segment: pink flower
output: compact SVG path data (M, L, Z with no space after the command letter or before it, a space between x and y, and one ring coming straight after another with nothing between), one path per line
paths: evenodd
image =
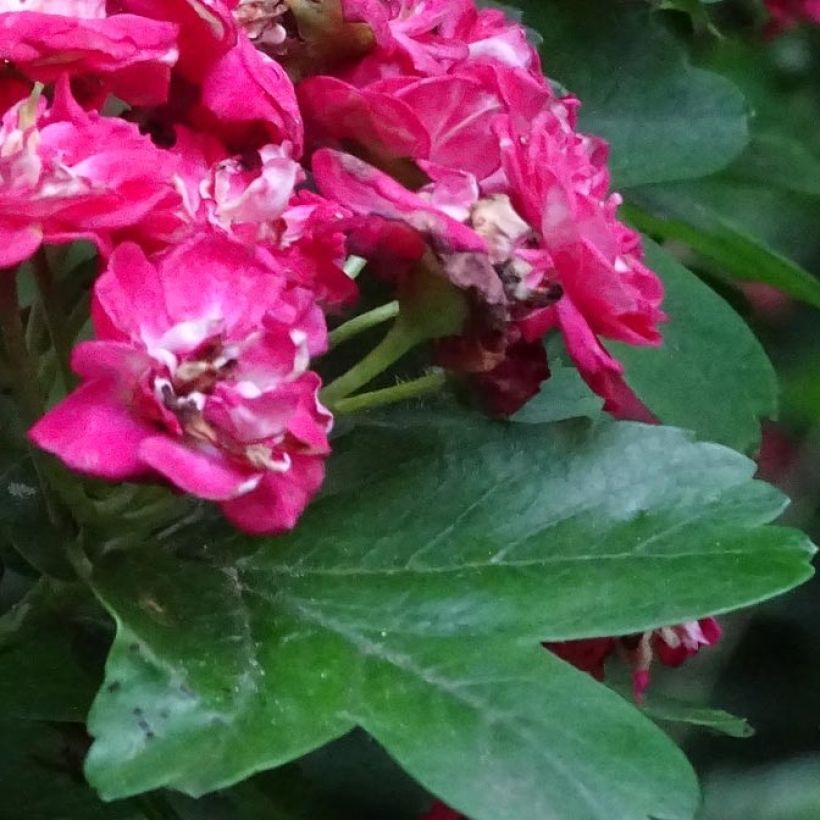
M464 815L456 811L440 801L436 801L428 812L426 812L419 820L464 820Z
M498 139L493 132L493 123L498 115L507 111L508 105L496 83L498 74L487 66L474 66L468 71L429 78L399 77L379 81L361 90L336 78L323 76L313 77L300 84L298 94L305 116L309 135L315 143L348 147L386 170L393 170L400 159L426 160L443 167L473 174L480 182L500 168L501 160ZM542 102L548 99L549 93L543 88Z
M714 618L706 618L698 621L690 621L674 627L666 627L655 630L652 638L653 648L659 659L665 666L676 667L682 665L687 659L697 654L701 647L714 645L720 640L721 634L720 626Z
M104 0L3 0L0 4L0 58L11 61L17 69L31 79L47 83L54 81L65 71L82 81L91 89L97 84L95 97L111 92L128 102L137 105L158 104L167 98L171 68L177 61L177 26L171 23L148 19L130 14L108 14Z
M771 17L766 29L767 35L773 36L786 29L802 23L809 23L820 24L820 0L766 0L766 6Z
M118 246L95 287L94 321L96 340L76 345L71 363L83 384L41 419L29 432L33 441L79 471L115 481L160 477L188 493L216 502L235 525L250 533L274 533L292 528L322 481L332 418L317 400L320 378L308 369L311 356L325 351L325 322L309 291L290 287L271 258L220 236L192 238L151 262L134 243Z
M534 394L548 371L540 340L553 328L562 331L570 356L591 388L606 399L606 409L620 416L649 420L653 418L627 385L621 364L606 350L604 338L639 345L659 345L663 289L657 277L643 265L639 236L617 220L618 196L609 192L606 144L576 131L577 99L557 98L540 72L539 62L522 29L495 11L477 12L469 1L397 2L373 6L367 2L345 5L346 11L373 26L378 48L339 77L315 76L300 82L297 92L305 114L309 147L316 149L312 165L319 190L359 215L349 226L349 249L368 258L374 271L390 269L395 277L412 270L426 251L410 257L407 236L386 222L402 222L419 233L443 274L472 296L472 321L460 336L438 345L439 361L447 368L477 374L489 406L511 410Z
M570 641L545 643L544 647L574 666L601 681L605 679L605 663L617 651L632 669L633 693L637 702L642 702L650 682L650 669L655 656L666 666L677 667L698 653L702 647L714 645L721 639L721 628L714 618L709 617L670 627L663 627L640 634L620 637L583 639Z
M33 83L22 76L9 64L0 69L0 117L16 103L29 97L33 89Z
M345 238L338 225L348 213L340 206L297 187L306 179L303 169L293 158L290 143L263 146L257 151L247 151L241 156L228 156L220 141L207 134L199 134L179 125L176 130L176 142L170 150L179 163L175 179L182 197L191 233L203 230L220 232L250 246L261 246L273 255L290 283L310 289L323 306L335 306L351 300L357 292L355 284L342 270L346 256Z
M545 643L544 647L562 659L590 675L597 680L603 681L605 677L605 663L616 649L618 638L591 638L571 641Z
M229 156L218 140L208 134L199 134L181 126L176 129L176 143L170 150L180 161L178 180L189 217L194 222L215 227L247 243L270 241L277 242L285 227L282 218L298 184L304 181L305 174L301 167L292 157L292 147L289 143L264 145L257 151L249 151L242 155Z
M501 118L496 125L501 143L503 166L513 206L535 230L538 245L550 254L553 279L563 287L564 297L555 307L546 308L527 317L522 329L526 338L539 338L547 328L558 325L565 337L569 353L590 386L607 400L606 408L620 415L632 402L619 365L598 341L600 336L638 345L658 345L662 339L657 325L666 318L660 308L664 292L660 280L643 264L639 235L617 221L616 212L621 198L609 195L605 145L574 132L572 111L544 110L527 128L516 127L511 118Z
M255 149L269 143L289 142L297 159L302 150L303 130L301 117L292 84L282 66L255 48L234 18L232 10L236 3L228 0L120 0L125 10L153 19L172 23L178 27L179 60L174 72L174 83L170 103L151 114L147 123L158 132L181 122L219 138L231 153Z
M83 111L73 99L65 76L57 85L53 105L47 109L44 100L30 99L17 104L4 115L0 129L0 268L15 265L30 256L42 242L65 242L80 238L90 238L106 253L117 239L136 236L149 242L170 235L181 225L180 199L172 184L174 158L154 146L132 123Z
M367 0L344 0L345 18L367 23L374 31L377 46L357 64L343 72L345 78L359 85L398 75L434 76L444 74L467 61L485 59L538 72L540 64L535 48L529 43L525 29L509 19L503 12L491 9L480 10L469 0L389 0L382 2Z
M523 352L525 344L535 345L552 327L562 330L571 357L592 389L606 399L606 409L620 416L652 420L623 379L623 367L605 350L601 337L641 345L659 344L663 289L657 277L643 265L639 236L616 219L619 196L610 195L606 145L575 130L576 100L555 98L546 85L522 69L478 61L468 75L459 69L433 78L393 77L360 89L331 78L313 77L299 86L312 141L346 146L388 173L321 150L315 154L314 169L320 190L361 215L404 221L422 234L455 284L474 289L487 304L504 306L502 314L493 309L492 335ZM502 380L523 399L537 390L536 372L547 373L545 362L537 370L505 365ZM458 370L489 370L503 363L504 345L484 357L483 369L475 356L458 364L451 343L445 364ZM363 255L379 256L379 247L364 248ZM514 407L516 401L500 402L497 392L492 404ZM354 234L360 246L364 230L359 224ZM418 189L414 194L399 185L399 180ZM488 338L487 327L478 335Z
M229 148L239 151L273 142L289 141L293 145L295 157L301 153L303 141L303 125L293 86L284 69L276 62L254 48L243 33L238 32L236 45L209 66L199 83L199 100L189 111L190 122L196 127L219 134Z

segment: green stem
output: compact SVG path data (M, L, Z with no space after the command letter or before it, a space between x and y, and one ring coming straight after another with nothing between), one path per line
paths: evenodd
M0 270L0 328L12 387L22 419L26 428L30 427L41 415L44 409L36 367L29 355L18 300L16 272L12 270ZM51 523L60 529L66 522L52 499L49 465L40 452L28 445L33 466L42 490L45 505Z
M367 260L359 256L351 255L346 261L343 268L348 277L355 280L363 270L367 264Z
M43 308L41 303L38 299L31 307L26 323L25 339L29 351L38 352L46 345L46 329L44 326L44 321Z
M68 538L65 544L65 549L68 559L78 578L83 581L87 581L92 575L93 567L82 545L78 540Z
M70 354L72 342L62 305L54 281L50 265L47 258L45 248L41 247L32 260L36 280L40 294L40 299L46 324L51 338L66 391L70 390L74 383L74 379L70 366Z
M341 415L350 414L430 394L439 391L446 383L446 374L442 371L438 371L428 375L387 388L356 395L351 397L339 400L329 408L336 414Z
M138 805L146 820L179 820L179 816L161 792L155 792L144 794L136 798Z
M16 278L14 271L0 271L0 323L7 361L12 374L13 386L24 423L28 428L39 419L44 410L37 370L27 350L18 301ZM50 488L57 494L78 521L95 521L97 517L77 478L35 449L30 447L32 460L46 498L50 513L55 524L61 520L61 516L51 504Z
M399 301L392 301L353 318L339 326L329 334L329 343L332 348L352 338L370 328L395 318L399 313Z
M36 368L28 353L18 300L16 272L12 270L0 270L0 324L6 357L12 379L12 387L27 426L37 420L43 411L43 400L40 394Z
M419 340L416 333L399 320L390 329L381 342L353 367L324 388L320 395L321 400L327 405L331 405L346 397L368 383L383 372L417 344Z

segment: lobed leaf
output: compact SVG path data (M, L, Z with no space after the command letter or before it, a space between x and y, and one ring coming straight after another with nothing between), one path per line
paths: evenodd
M689 818L697 799L692 775L679 752L644 716L613 693L539 649L538 640L630 632L747 604L781 592L809 576L810 543L797 532L763 525L783 508L779 492L752 480L753 463L721 446L693 442L678 430L623 423L501 424L465 415L402 413L364 421L336 443L349 480L315 504L293 534L263 542L204 525L176 534L144 554L109 554L94 573L94 588L118 622L118 635L88 724L95 738L86 773L106 798L167 785L195 795L231 784L258 770L287 762L360 724L424 785L473 818Z
M627 381L641 399L662 422L696 431L698 436L744 451L755 450L760 440L760 420L777 414L777 384L775 372L765 352L749 327L723 299L671 256L649 240L645 240L646 262L663 280L666 290L664 306L670 320L662 327L664 342L659 348L644 348L618 343L608 345L616 357L625 365Z
M537 28L543 38L542 54L545 71L581 99L580 129L604 137L611 145L611 169L616 187L701 177L714 172L731 162L743 149L748 139L746 101L732 82L718 74L691 66L681 45L645 5L618 3L608 0L579 0L546 3L541 0L523 2L525 21Z

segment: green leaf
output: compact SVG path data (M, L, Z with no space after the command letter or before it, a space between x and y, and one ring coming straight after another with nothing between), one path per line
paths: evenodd
M576 369L562 364L551 356L550 361L551 376L541 387L539 393L511 418L511 421L521 423L545 423L575 418L595 418L600 414L603 403L601 399L591 392Z
M777 386L775 373L762 347L748 326L722 298L653 242L645 240L647 264L662 278L666 291L664 306L670 320L662 327L664 342L659 348L643 348L617 343L607 345L625 366L627 381L641 399L662 422L693 430L700 437L746 451L756 449L760 438L759 420L777 415Z
M780 820L816 820L820 815L820 757L814 756L790 760L776 765L760 766L740 771L728 769L719 770L710 776L706 782L704 806L701 815L702 820Z
M816 307L820 307L820 281L796 263L769 247L764 239L753 236L731 218L673 186L667 189L652 186L639 189L632 197L645 206L645 210L626 206L623 211L636 227L657 237L683 242L702 257L718 266L719 271L736 280L764 283Z
M88 742L83 728L69 724L55 726L34 721L16 721L0 720L0 791L2 795L0 814L4 820L144 820L129 803L104 804L82 779L82 760Z
M44 494L30 457L7 442L2 442L0 452L0 542L9 545L33 568L41 573L64 579L74 578L74 573L63 552L61 543L63 536L52 523Z
M754 730L744 718L738 717L722 710L715 709L659 697L650 694L648 700L642 707L642 711L653 719L665 722L690 725L735 738L748 738L754 735Z
M96 740L88 759L87 775L108 798L167 785L195 794L234 782L262 768L279 765L360 724L424 785L473 818L691 817L692 778L675 751L628 704L537 648L537 640L631 632L747 604L783 591L808 577L811 546L801 533L760 525L780 513L784 500L776 490L751 480L753 463L716 445L694 443L677 430L625 423L534 425L493 423L468 415L428 418L420 413L402 413L362 422L338 442L343 462L346 450L391 453L390 467L342 487L313 505L294 534L262 542L210 526L182 532L144 553L108 554L92 578L97 593L118 621L118 634L88 726Z
M694 28L698 32L706 31L716 36L720 36L718 30L712 25L708 11L705 7L723 1L721 0L651 0L652 6L659 11L667 10L683 12L689 15Z
M414 777L475 818L527 818L555 813L580 819L605 817L604 806L624 817L690 817L697 797L693 779L678 751L622 700L538 648L465 639L429 640L344 629L302 611L289 614L261 599L253 608L260 648L230 680L232 692L220 695L209 684L217 671L212 664L197 671L197 653L156 653L156 642L142 644L141 655L154 655L152 667L169 678L169 697L157 700L131 680L134 652L127 649L110 664L123 688L101 694L90 725L98 737L88 762L88 775L107 796L127 793L161 781L195 794L241 778L257 768L271 766L292 755L291 730L297 720L337 727L342 723L363 725ZM189 600L178 612L190 618L195 640L209 613ZM174 684L183 674L191 690L188 705L174 705ZM625 743L638 750L641 771L616 751ZM150 739L139 721L154 727ZM567 708L573 708L573 720L566 720Z
M617 3L610 0L579 0L546 3L541 0L523 2L527 21L538 29L544 39L542 51L545 72L578 95L582 103L579 126L586 132L602 136L611 143L611 167L615 186L620 187L705 176L725 166L741 152L748 140L746 102L736 87L723 76L691 66L681 46L647 7Z
M764 132L754 135L746 150L725 172L727 179L735 179L758 182L765 185L778 187L784 190L816 197L820 196L820 158L803 142L790 135L773 132Z
M0 719L16 719L82 722L102 679L102 662L107 646L105 635L99 628L100 611L86 588L42 578L17 605L0 618Z

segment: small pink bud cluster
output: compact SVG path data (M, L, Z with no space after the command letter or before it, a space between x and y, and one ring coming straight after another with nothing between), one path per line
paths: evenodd
M650 669L654 658L669 667L677 667L699 652L702 647L714 645L721 637L721 628L714 618L704 618L672 627L665 627L635 635L616 638L597 638L544 644L553 653L599 680L603 680L605 675L605 664L613 654L619 654L632 669L633 692L637 701L642 701L650 682Z

